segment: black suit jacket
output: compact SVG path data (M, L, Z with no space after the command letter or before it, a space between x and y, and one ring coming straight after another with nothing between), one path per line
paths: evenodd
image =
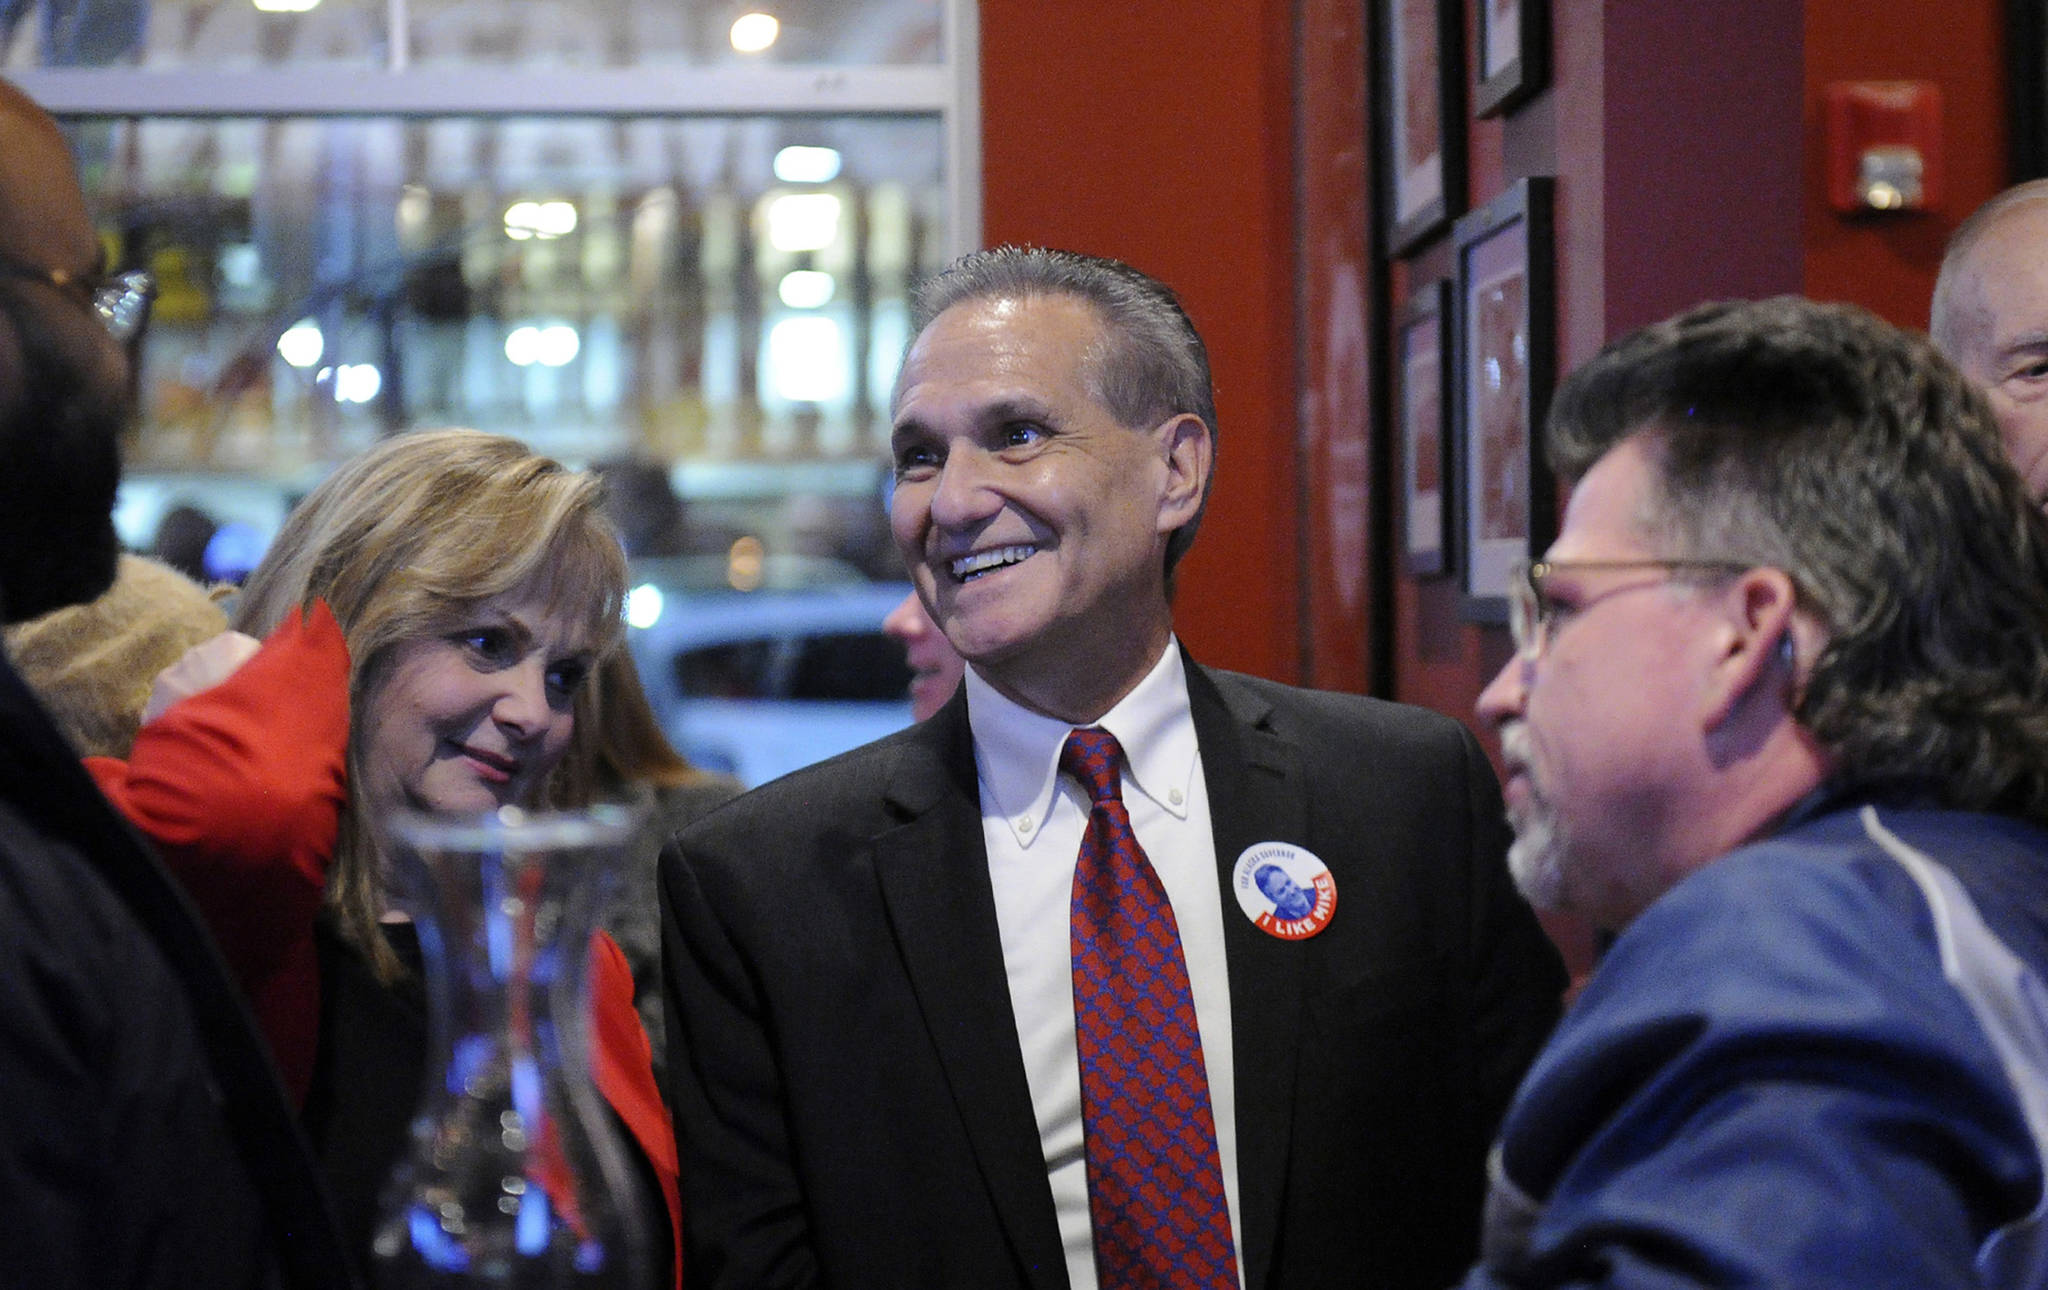
M681 1155L687 1269L693 1287L1064 1287L1067 1277L1000 951L964 694L924 724L760 788L688 829L662 864L665 978L671 1013L671 1094ZM1290 841L1322 857L1336 877L1339 904L1330 927L1308 941L1282 942L1227 909L1243 1265L1250 1290L1316 1286L1443 1286L1474 1256L1485 1152L1511 1092L1556 1018L1564 976L1554 951L1504 873L1505 830L1495 779L1469 732L1441 715L1352 696L1305 691L1188 664L1188 682L1226 902L1232 862L1253 842Z

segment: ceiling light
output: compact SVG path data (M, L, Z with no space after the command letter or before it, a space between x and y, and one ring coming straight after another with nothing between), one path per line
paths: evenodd
M842 167L841 154L835 149L827 147L792 145L778 151L773 162L773 173L778 180L787 183L815 184L828 182L837 177Z
M770 201L767 211L769 243L778 250L786 252L815 251L825 249L837 239L841 207L840 199L831 192L785 194Z
M571 202L557 200L545 202L520 201L507 208L503 218L506 235L515 240L541 239L546 240L561 237L575 230L578 222L577 211Z
M788 273L780 280L777 294L784 305L793 309L817 309L830 302L836 292L836 282L831 274L816 270L796 270Z
M544 325L528 324L515 328L506 338L504 351L509 361L521 367L536 365L559 368L572 361L580 351L580 335L573 326L561 323Z
M625 617L628 624L634 628L647 629L658 623L663 613L665 598L660 589L652 583L644 583L631 589L625 599Z
M779 21L771 15L758 12L749 12L735 19L730 31L730 41L735 50L744 53L757 53L765 50L773 44L779 35Z
M302 369L314 366L324 353L324 335L316 322L308 318L298 321L280 335L276 343L277 352L289 366Z
M366 404L375 399L381 388L381 372L372 364L344 364L334 369L334 396L337 402Z
M768 358L777 395L790 402L834 403L844 398L851 382L849 365L838 324L830 316L802 315L783 319L770 328Z

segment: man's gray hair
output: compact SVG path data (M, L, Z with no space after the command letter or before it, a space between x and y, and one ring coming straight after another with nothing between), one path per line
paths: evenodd
M1207 349L1174 292L1163 283L1120 261L1062 250L1005 245L964 255L913 292L911 344L937 316L955 305L974 301L1069 296L1090 304L1102 321L1102 343L1089 359L1087 376L1096 399L1125 427L1145 430L1181 413L1200 418L1214 447L1218 432ZM1194 539L1216 473L1212 467L1197 515L1170 536L1166 553L1167 578Z

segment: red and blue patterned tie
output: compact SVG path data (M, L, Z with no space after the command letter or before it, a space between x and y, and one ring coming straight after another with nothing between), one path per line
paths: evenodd
M1236 1262L1199 1031L1176 921L1163 886L1136 839L1120 790L1120 746L1108 731L1094 728L1070 732L1060 766L1088 791L1093 804L1077 861L1071 908L1072 970L1088 1186L1098 1279L1103 1290L1167 1287L1236 1290Z

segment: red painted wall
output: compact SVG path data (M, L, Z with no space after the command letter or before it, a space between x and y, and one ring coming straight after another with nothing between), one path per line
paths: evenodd
M1999 0L1886 0L1879 21L1866 0L1809 0L1806 5L1804 291L1811 296L1862 303L1900 326L1925 327L1929 298L1946 238L1961 219L2005 185L2009 174L2002 4ZM1827 206L1821 96L1830 81L1891 79L1934 81L1943 93L1943 192L1928 213L1860 219L1838 215Z
M1371 629L1374 544L1385 539L1382 479L1390 463L1373 445L1373 294L1379 286L1371 253L1365 62L1367 56L1366 9L1358 0L1299 0L1296 51L1298 308L1301 352L1298 447L1302 478L1299 506L1303 681L1318 688L1367 692L1385 649Z
M1207 343L1217 386L1220 472L1199 540L1183 565L1176 616L1181 636L1205 662L1289 681L1299 676L1295 363L1290 2L1281 0L984 0L980 9L983 99L984 240L1065 247L1125 259L1175 287Z

